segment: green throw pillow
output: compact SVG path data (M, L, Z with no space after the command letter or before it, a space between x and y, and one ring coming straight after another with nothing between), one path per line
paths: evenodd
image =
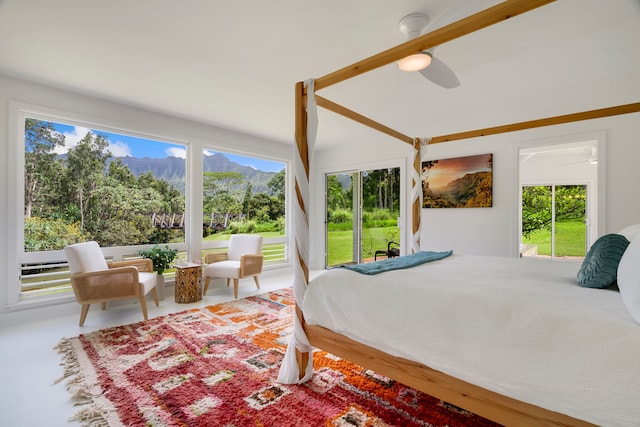
M592 245L587 254L577 275L578 284L582 287L597 288L604 288L616 282L618 265L629 243L626 237L618 234L608 234L601 237Z

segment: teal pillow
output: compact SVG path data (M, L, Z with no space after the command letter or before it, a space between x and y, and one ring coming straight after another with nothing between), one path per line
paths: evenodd
M582 287L597 288L604 288L616 282L618 265L626 249L630 242L624 236L617 234L608 234L599 238L592 246L589 250L585 258L577 275L578 285Z

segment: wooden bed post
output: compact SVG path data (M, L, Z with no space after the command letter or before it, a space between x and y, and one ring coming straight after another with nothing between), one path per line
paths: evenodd
M414 151L413 155L412 184L411 194L412 200L412 224L411 249L413 253L420 251L420 234L422 190L421 167L421 142L420 138L415 138L413 143Z
M309 275L307 254L308 248L303 247L305 242L309 242L309 223L306 209L305 200L309 200L309 188L310 152L307 137L307 131L308 125L306 108L307 104L307 95L304 82L297 82L295 88L295 139L297 159L294 159L295 189L296 197L294 216L296 223L294 227L295 252L294 285L294 293L296 297L296 317L300 325L304 325L302 310L298 304L300 296L305 294L296 290L305 289L309 282ZM296 357L299 379L304 377L310 356L310 352L302 352L296 347Z

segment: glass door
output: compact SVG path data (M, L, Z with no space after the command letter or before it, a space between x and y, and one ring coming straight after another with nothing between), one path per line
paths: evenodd
M361 262L369 262L386 258L398 254L400 246L400 230L398 226L398 218L400 214L400 168L381 169L361 171L360 175L362 184L361 199L361 240L360 244Z
M342 265L359 263L357 244L359 237L357 192L354 195L354 188L359 188L358 182L359 178L358 172L341 172L343 173L327 174L325 183L326 195L326 267L332 267ZM356 203L353 202L356 197Z
M586 216L587 196L587 185L532 185L522 187L522 217L521 256L539 256L556 258L561 257L567 258L571 257L582 258L586 255L587 235L587 220Z
M400 214L400 167L354 171L326 174L326 267L369 262L399 254L400 242L400 230L398 226L398 218Z

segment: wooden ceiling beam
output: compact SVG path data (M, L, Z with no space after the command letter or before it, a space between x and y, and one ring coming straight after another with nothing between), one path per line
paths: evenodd
M636 112L640 112L640 102L605 108L558 116L493 127L433 137L428 144L433 144L458 140L485 136L529 129L566 123L593 119Z
M366 117L341 105L315 94L315 99L317 105L364 125L398 139L411 145L414 143L414 139L382 124Z
M314 85L316 91L365 73L398 60L406 56L432 48L461 37L550 3L556 0L509 0L448 25L406 42L402 44L316 79Z

